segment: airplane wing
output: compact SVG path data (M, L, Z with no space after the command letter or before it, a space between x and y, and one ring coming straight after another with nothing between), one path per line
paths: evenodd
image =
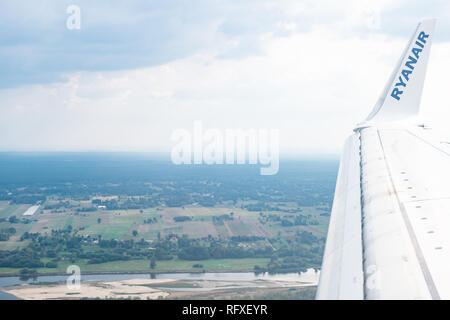
M450 299L450 293L450 179L450 141L441 139L432 129L418 123L418 112L434 28L435 20L429 19L419 23L373 110L365 121L357 126L346 141L341 160L327 239L316 299Z

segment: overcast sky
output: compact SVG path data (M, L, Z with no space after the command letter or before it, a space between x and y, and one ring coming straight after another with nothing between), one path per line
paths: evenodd
M418 21L424 17L434 17L438 20L422 102L424 117L438 126L445 125L450 118L447 76L450 72L450 5L445 1L356 1L241 0L153 1L47 0L36 3L26 0L0 1L0 150L83 151L169 151L173 144L170 139L173 130L183 128L192 130L194 120L200 120L205 128L256 128L279 129L281 153L312 154L339 153L345 139L356 123L364 119L372 108ZM67 7L73 3L81 8L81 30L70 30L66 27Z

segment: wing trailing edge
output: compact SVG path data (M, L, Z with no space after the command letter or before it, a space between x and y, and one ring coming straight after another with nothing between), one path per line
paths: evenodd
M364 298L364 279L363 270L361 216L361 203L360 180L359 133L355 133L347 139L341 159L329 227L316 298L320 300L331 299L346 299L359 300Z

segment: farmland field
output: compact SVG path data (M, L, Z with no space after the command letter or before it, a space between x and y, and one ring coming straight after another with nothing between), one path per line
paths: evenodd
M322 160L314 161L299 160L283 162L280 172L274 177L261 176L256 166L206 166L182 167L143 155L62 153L37 155L0 153L0 274L64 273L66 267L73 264L80 266L84 272L107 272L216 271L299 272L320 266L331 207L337 165L335 161ZM39 205L39 209L32 215L23 215L32 205Z
M282 227L276 222L263 222L260 212L251 212L241 208L219 207L208 208L196 206L189 206L177 208L146 208L142 210L98 210L91 212L78 211L88 204L84 201L70 199L71 207L58 212L46 209L41 210L31 217L22 218L26 223L10 223L9 219L14 216L18 217L30 206L26 205L9 205L4 202L0 214L4 219L0 224L0 229L14 226L15 234L10 237L8 241L0 242L1 250L10 250L27 247L31 240L21 238L26 233L36 233L48 235L54 230L66 229L70 227L77 235L101 237L103 239L128 240L132 239L136 241L143 239L150 242L155 241L160 237L181 237L186 236L191 239L215 238L222 239L227 239L238 236L254 236L267 239L273 238L277 235L287 239L295 234L299 230L307 230L322 237L326 235L326 218L320 217L314 208L301 208L302 212L310 212L324 223L311 226L300 226ZM241 259L214 259L202 260L200 268L194 266L195 262L177 259L158 261L153 272L166 271L235 271L252 270L256 264L262 266L269 264L269 258L243 258ZM78 259L74 261L62 261L58 263L57 268L37 268L36 271L41 274L56 273L64 273L67 266L75 263L81 267L84 272L141 272L149 269L149 263L148 259L109 262L103 263L90 263L85 259ZM15 268L0 268L0 274L13 274L19 271ZM265 214L277 215L282 218L291 214L283 212L270 212ZM232 220L217 221L218 217L232 215ZM189 217L189 220L176 222L176 217ZM262 240L254 243L267 243ZM44 263L50 259L41 259ZM147 223L151 219L152 223Z
M162 237L170 234L181 235L186 235L191 238L201 238L210 236L214 237L251 236L271 237L278 232L288 235L299 229L308 230L318 235L325 236L327 228L327 219L320 217L314 208L302 208L303 212L309 212L323 223L314 226L282 227L275 223L262 224L258 219L259 213L239 208L219 207L210 208L198 207L165 208L138 210L101 210L93 212L77 212L78 207L84 206L82 202L71 200L74 209L67 209L63 212L55 213L50 210L43 210L28 218L29 222L24 225L15 223L16 234L5 242L1 242L1 246L11 248L24 245L20 238L25 232L38 233L48 233L52 230L67 228L69 225L81 235L100 235L104 239L118 239L123 240L135 238L149 240L155 240L159 232ZM0 217L8 219L12 216L20 217L30 205L9 205L3 202ZM222 223L214 223L212 218L227 214L233 212L233 220ZM176 222L174 217L188 216L192 219L188 221ZM268 212L282 217L291 215L283 212ZM0 229L10 226L9 221L0 222ZM150 218L155 218L157 222L149 224L143 222ZM133 230L138 231L137 236L133 236Z

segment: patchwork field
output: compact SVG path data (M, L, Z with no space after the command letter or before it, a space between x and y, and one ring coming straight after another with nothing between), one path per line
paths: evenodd
M22 214L32 205L25 204L15 205L9 205L8 202L3 202L0 206L0 218L9 218L9 217L14 215L18 217L23 215Z
M241 208L231 207L214 207L210 208L193 206L176 208L149 208L141 210L109 210L101 209L90 212L83 212L78 210L91 203L87 201L77 201L66 199L71 207L61 210L40 209L33 216L23 217L22 214L31 206L26 204L16 205L1 200L0 205L0 229L14 227L16 232L9 240L0 242L0 250L4 250L24 246L27 241L20 241L21 236L26 232L33 233L49 233L54 230L70 227L81 235L100 235L104 239L137 239L154 240L159 236L164 236L172 234L181 235L186 235L191 238L245 236L272 237L280 233L285 236L289 236L299 230L306 230L318 235L326 235L328 218L320 216L320 212L313 207L306 207L298 208L303 214L312 215L319 223L315 225L301 226L281 226L279 222L262 220L259 212L252 212ZM282 212L263 212L267 215L276 215L280 217L291 217L293 214ZM9 218L13 216L28 222L10 223ZM218 221L217 218L225 215L232 216L231 220ZM176 221L177 217L187 217L186 221Z
M154 250L155 243L159 243L160 239L178 245L178 239L184 238L193 239L208 246L216 240L222 244L233 242L239 248L247 250L261 250L268 246L274 250L293 243L301 230L308 231L322 239L326 234L328 217L315 207L289 208L288 211L270 211L258 212L230 206L211 207L189 206L173 208L163 207L136 209L107 210L99 206L94 206L90 200L77 201L72 199L55 200L51 199L43 204L36 213L31 216L22 215L32 204L10 204L4 201L0 202L0 231L8 235L8 239L2 238L0 242L0 251L26 248L32 242L28 234L52 235L53 230L65 230L75 235L90 236L91 244L83 246L84 252L106 252L104 247L94 249L91 241L99 243L98 239L109 240L133 240L137 243L148 242L146 250ZM252 271L256 266L266 268L272 260L267 256L233 256L226 259L220 256L199 259L201 263L195 263L196 258L188 259L174 255L169 259L158 259L152 268L153 272L190 271ZM120 259L113 261L92 261L85 257L71 258L68 251L64 246L60 254L65 255L65 259L58 259L57 263L50 257L40 256L43 267L32 267L38 274L65 273L67 267L75 262L82 268L83 272L143 272L150 269L149 257ZM21 268L9 268L10 264L0 268L0 274L17 274ZM301 215L309 222L301 225L293 222ZM46 266L55 263L53 267Z

